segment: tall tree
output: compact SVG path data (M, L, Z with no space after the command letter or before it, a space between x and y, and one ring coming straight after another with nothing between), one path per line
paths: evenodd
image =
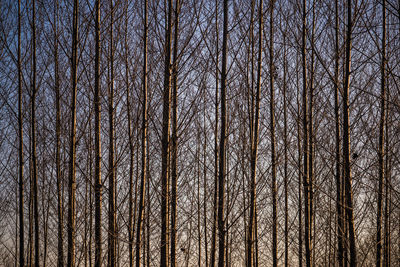
M73 28L72 39L71 74L72 87L71 114L71 127L70 140L69 163L69 192L68 215L68 266L75 266L75 206L76 202L75 198L76 184L75 170L76 148L76 106L77 84L77 60L78 38L78 0L75 0L73 8Z
M306 50L307 22L307 11L306 0L303 0L302 11L302 51L303 93L303 130L304 134L303 139L303 176L304 194L305 216L305 242L306 264L307 267L311 267L313 265L312 260L312 250L311 235L312 231L311 226L312 221L311 214L311 201L310 192L309 161L309 134L308 111L308 100L307 71Z
M341 167L340 142L340 125L339 102L339 13L338 15L339 9L338 0L335 0L335 59L334 82L334 96L335 126L335 171L336 189L337 229L337 239L338 245L337 260L340 267L344 266L344 229L343 198L343 186L341 172L342 172Z
M276 156L275 125L275 111L274 88L274 78L277 74L277 70L275 66L274 59L274 47L273 49L274 41L274 2L276 1L272 0L270 8L270 32L269 55L269 62L270 94L270 127L271 149L271 157L272 179L271 187L272 193L272 203L273 207L272 222L272 248L273 266L276 267L278 264L278 255L277 224L278 224L277 217L277 203L276 164Z
M37 68L36 43L36 1L32 0L32 61L32 65L31 106L31 147L32 167L33 201L33 207L34 231L34 236L35 256L34 263L35 267L40 267L40 249L39 222L38 199L38 180L37 169L36 136L36 98L38 89L36 84Z
M178 145L178 120L177 115L178 81L178 49L179 27L180 0L175 0L174 25L174 42L173 51L172 74L172 125L171 148L171 245L171 267L176 267L176 229L177 225L176 221L177 205L177 183L178 175L177 171Z
M350 85L351 63L352 35L352 0L347 0L347 19L346 42L345 51L346 55L345 62L345 78L343 86L343 149L344 167L345 189L345 193L346 203L345 207L348 231L350 252L350 266L357 266L357 262L356 245L354 225L353 210L352 178L351 174L350 151L350 139L349 106L349 93Z
M23 164L24 164L23 153L23 128L22 105L22 74L21 51L21 0L18 0L18 37L17 58L18 80L18 126L19 148L19 266L25 266L24 255L24 238L25 240L24 231L24 179L23 175L24 171Z
M109 35L110 39L109 48L109 72L108 101L109 132L109 154L108 152L109 160L109 198L108 231L108 266L114 267L116 264L116 195L116 167L114 161L114 91L114 35L113 31L114 17L114 7L113 0L109 0L110 8L110 28Z
M62 188L61 165L61 105L60 96L61 98L60 89L59 62L58 46L59 38L58 40L59 31L58 33L59 13L59 5L58 0L54 1L54 85L56 97L56 152L56 169L57 191L57 205L58 227L58 247L57 266L64 266L64 254L63 250L64 236L64 231L63 222L64 218L63 203Z
M210 267L215 267L216 253L217 225L218 203L218 179L219 175L218 168L219 159L218 144L218 130L219 112L218 97L219 75L219 38L218 15L218 1L215 1L215 48L215 108L215 116L214 139L214 185L213 208L213 221L211 242L210 257Z
M129 51L130 51L128 43L128 9L130 3L126 2L125 9L125 34L124 38L125 54L124 62L125 66L125 80L127 108L127 119L129 151L129 178L128 217L128 233L129 243L128 247L129 253L129 266L134 266L134 234L136 207L136 200L137 192L136 194L137 182L137 178L135 184L133 180L134 172L134 147L133 132L131 110L130 78L129 61ZM135 192L135 198L134 195L134 190Z
M257 75L256 87L255 106L255 117L251 116L252 118L251 125L251 148L250 163L251 167L250 190L250 213L248 225L247 242L247 266L254 266L253 262L255 258L254 254L255 240L257 239L256 232L256 220L257 222L256 213L256 186L257 182L256 179L257 157L258 147L259 125L260 94L261 88L262 55L263 33L263 1L261 0L259 6L258 14L259 18L258 45ZM253 106L252 111L253 113Z
M384 163L385 155L384 145L385 141L385 127L386 113L385 109L386 103L386 86L385 82L386 56L386 1L384 0L382 2L382 36L381 59L381 84L380 107L379 136L378 147L378 157L379 169L378 171L379 179L377 205L377 229L376 252L376 266L378 267L382 266L382 247L383 243L382 232L382 223L383 201L383 189L385 178L385 161Z
M226 165L226 142L227 136L226 132L227 114L226 98L227 82L227 68L228 34L228 19L229 13L228 4L228 0L224 0L223 5L223 32L222 55L221 88L220 86L221 104L221 127L219 149L219 157L218 190L218 235L219 239L218 248L218 267L224 267L225 259L225 242L226 234L225 230L224 209L225 187Z
M311 10L312 10L311 41L311 53L309 91L309 100L308 125L309 149L308 153L309 157L309 184L308 182L309 187L308 192L309 190L310 214L310 232L309 236L311 245L311 256L313 259L315 256L315 249L312 249L315 245L315 240L313 237L315 233L315 229L313 225L315 224L314 207L314 190L313 186L314 182L314 152L315 154L314 145L314 133L313 114L314 98L314 94L315 66L315 51L314 47L315 37L315 2L313 0Z
M148 107L147 76L147 64L148 50L147 46L148 38L148 1L144 0L144 18L143 45L143 69L142 92L143 96L142 119L142 138L141 165L142 163L140 190L138 213L137 221L136 242L136 267L140 267L140 254L142 242L141 240L143 229L144 214L145 204L145 197L147 178L147 138L148 117L147 119Z
M284 223L284 238L285 250L284 261L285 267L289 266L289 227L288 196L288 145L289 147L288 138L288 124L287 107L288 103L287 96L287 73L288 69L287 54L287 48L286 43L287 33L285 28L285 32L283 34L283 58L284 56L283 63L283 104L284 126L283 142L284 146L284 211L285 209L284 216L285 216Z
M95 78L94 98L95 120L95 175L94 179L95 195L95 267L98 267L102 265L102 225L101 196L102 192L101 169L101 116L100 93L101 89L100 84L100 58L101 52L100 29L100 0L96 0L95 3Z
M170 177L169 172L170 150L170 111L171 83L171 43L172 21L172 0L168 0L166 17L165 20L165 42L164 51L165 55L164 78L163 107L162 136L162 161L161 180L162 184L161 203L161 267L169 267L169 189Z

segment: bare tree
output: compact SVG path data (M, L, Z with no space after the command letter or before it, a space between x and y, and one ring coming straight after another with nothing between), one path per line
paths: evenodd
M71 112L71 132L70 136L69 167L69 192L68 215L68 266L75 266L75 208L76 202L75 198L76 186L75 167L76 151L76 105L77 83L77 57L78 35L78 0L75 0L73 10L73 29L71 65L72 69L71 75L72 89Z
M303 140L303 176L304 194L305 216L305 240L306 266L309 267L313 266L312 257L312 242L311 237L312 229L311 225L312 225L311 211L312 207L311 196L311 186L309 172L309 152L309 138L308 107L307 72L306 49L307 21L306 0L303 0L302 11L302 50L303 94L303 133L304 131Z
M165 21L165 52L164 81L163 104L162 138L162 161L161 180L162 184L161 203L161 220L162 218L161 227L161 266L169 267L169 199L169 187L170 177L169 173L170 153L170 111L171 83L171 43L172 21L172 0L168 0L167 11Z
M64 254L63 249L64 237L63 216L64 218L62 191L61 162L61 121L61 110L60 91L59 60L58 46L59 38L58 40L59 31L58 27L59 13L59 5L58 0L56 0L54 7L54 87L56 96L56 169L57 191L57 205L58 227L58 255L57 266L64 266Z
M32 191L33 203L33 218L35 227L34 228L35 258L34 262L35 267L40 267L40 244L39 227L38 186L37 164L36 141L36 96L38 91L36 82L37 70L36 43L36 1L32 0L32 65L31 100L31 146L32 168L32 184L33 193Z
M273 214L272 215L272 248L273 266L276 267L278 264L278 254L277 225L277 198L276 169L276 156L275 125L275 116L274 83L274 77L276 74L276 68L274 64L274 52L273 48L274 40L274 1L272 1L270 7L270 32L269 55L269 67L270 75L269 73L270 83L270 127L271 149L271 157L272 179L271 185L272 197Z
M382 20L383 18L382 28L381 67L381 84L380 107L379 136L378 152L379 172L379 180L377 202L377 229L376 252L376 266L382 266L382 247L383 243L382 232L382 223L383 201L384 194L383 193L383 189L385 178L385 161L384 163L385 153L384 147L385 139L385 121L386 113L385 109L386 105L385 101L386 101L385 65L386 57L386 1L384 0L382 2Z
M109 218L108 227L108 266L115 266L116 264L116 218L116 168L114 160L114 114L114 35L113 29L114 25L114 7L113 0L109 0L110 8L110 29L109 34L110 38L109 47L109 68L108 105L109 127L109 196L109 209L108 220Z
M22 74L21 51L21 0L18 0L18 39L17 58L18 80L18 126L19 148L19 266L25 266L24 253L24 197L24 170L23 166L24 162L23 155L23 128L22 105Z
M148 109L147 104L148 106L147 77L147 58L148 50L147 46L148 38L148 4L147 0L144 0L144 28L143 35L143 69L142 92L143 96L142 119L142 155L141 164L142 164L140 190L137 225L136 236L136 267L140 267L140 252L142 244L141 240L144 217L145 202L145 198L147 178L147 138L148 116L147 118Z
M95 3L95 82L94 100L95 118L95 174L94 178L95 196L95 266L98 267L102 265L102 227L101 196L102 192L101 169L101 133L100 135L101 127L101 119L100 96L100 56L101 52L100 29L100 0L96 0Z
M257 222L256 213L256 186L257 182L256 179L257 155L258 147L259 125L260 94L261 88L262 55L263 33L263 1L261 0L259 4L258 17L259 15L258 44L257 76L256 86L255 107L255 114L254 121L251 121L252 126L251 137L251 161L250 200L250 213L248 225L247 242L247 266L254 266L253 261L255 258L254 254L255 240L257 240L256 231L256 220ZM253 113L253 106L252 111Z
M175 0L174 25L174 42L173 51L172 74L172 125L171 148L171 245L171 267L176 267L176 232L177 224L176 220L177 210L177 183L178 175L177 171L178 151L178 114L177 109L178 87L178 48L179 26L179 20L180 2L179 0Z
M347 21L346 40L345 77L343 87L343 147L344 167L345 189L345 194L346 204L345 208L349 238L350 254L350 266L357 266L357 261L356 246L354 225L353 208L352 179L351 173L350 152L349 106L350 72L351 74L351 59L352 37L352 0L347 0Z

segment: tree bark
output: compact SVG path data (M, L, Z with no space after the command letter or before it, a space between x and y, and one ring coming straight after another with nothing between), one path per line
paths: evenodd
M142 86L143 90L142 94L143 94L142 122L142 159L141 182L140 186L139 207L137 220L136 241L136 267L140 267L140 253L142 242L141 243L142 231L142 223L144 219L143 215L145 206L145 200L147 168L147 127L148 123L147 114L147 99L148 95L147 88L147 55L148 15L148 4L147 0L145 0L144 7L144 28L143 61L143 82Z
M302 57L303 79L303 129L304 133L303 140L303 181L304 185L305 225L305 240L306 266L309 267L313 266L312 259L312 254L311 231L312 233L311 224L312 220L311 215L311 207L310 188L309 165L309 134L308 111L308 106L307 73L306 48L307 23L306 18L307 17L306 10L306 0L303 0L303 4L302 9L303 12L302 17Z
M337 259L339 267L344 267L344 233L343 194L342 195L343 189L341 171L340 140L340 125L339 102L339 16L338 12L339 12L338 0L335 0L335 60L334 87L335 101L334 105L335 115L335 163L336 197L337 221L337 231L338 253Z
M217 225L218 203L218 179L219 175L218 166L219 159L218 144L218 127L219 115L218 94L219 78L218 80L219 74L219 53L218 55L219 47L219 38L218 15L218 1L215 1L216 6L215 7L215 31L216 39L215 52L216 50L215 59L216 64L215 69L215 118L214 141L214 164L215 168L214 179L213 214L212 238L211 242L210 257L210 267L215 267L216 253L216 247Z
M247 266L255 266L254 258L255 240L257 240L256 231L256 220L257 222L256 213L256 179L257 157L258 147L259 125L260 94L261 88L262 55L263 33L263 1L261 0L259 6L259 15L258 49L257 72L256 96L255 103L255 114L254 120L251 121L252 127L251 136L251 162L250 195L250 213L248 226L247 247Z
M179 0L175 0L175 11L174 24L175 28L174 35L173 60L172 67L172 126L171 149L171 245L171 267L176 267L176 228L177 198L177 164L178 152L177 145L178 147L177 111L177 103L178 79L177 75L178 65L178 46L179 24L180 2Z
M100 93L101 89L100 84L100 58L101 54L100 31L100 0L96 0L95 5L95 86L94 97L95 119L95 175L94 179L95 193L95 267L100 267L102 263L102 235L101 231L102 223L101 198L102 191L101 170L101 112Z
M71 126L70 141L69 164L69 192L68 215L68 266L75 266L75 201L76 182L75 171L76 149L76 105L77 83L77 57L78 35L78 0L75 0L73 8L73 23L72 46L71 66L72 68L71 78L72 86L71 114Z
M36 98L37 92L36 77L37 73L36 44L36 1L32 0L32 76L31 109L31 137L32 141L31 146L32 167L33 199L33 208L34 230L34 238L35 256L34 263L35 267L40 267L40 249L39 222L38 199L38 184L37 165L36 142Z
M170 111L171 83L171 40L172 18L172 0L168 0L168 7L167 16L165 20L165 49L164 51L165 55L164 78L163 107L162 138L162 163L161 180L162 184L161 203L161 267L168 267L170 258L169 253L169 189L170 177L169 172L170 150Z
M350 159L350 151L349 106L349 98L350 76L351 67L352 27L352 6L351 8L352 0L347 0L347 20L346 43L346 48L345 77L343 89L343 146L344 168L345 181L346 209L346 217L347 221L349 238L350 250L350 266L357 266L357 261L355 237L354 225L353 210L352 181Z
M108 207L109 211L108 218L108 266L114 267L116 264L116 195L116 167L114 161L114 92L114 36L113 29L114 17L113 13L114 11L114 7L113 0L109 0L110 4L110 31L109 56L110 60L109 65L110 69L109 78L108 106L109 126L109 151L108 155L109 167L109 198Z
M383 243L382 232L382 224L383 202L383 190L385 179L385 160L384 162L385 154L384 144L385 142L385 127L386 113L385 109L386 103L386 86L385 82L386 54L386 1L384 0L382 2L382 18L383 22L382 27L381 69L381 84L380 107L380 114L378 146L378 162L379 166L378 175L379 175L378 179L379 183L378 187L377 206L377 229L376 252L376 267L382 267L382 247Z
M226 101L227 67L227 59L228 27L228 1L224 0L223 5L223 28L222 61L221 84L220 92L221 94L221 130L219 148L219 163L218 186L218 235L219 239L218 258L218 267L224 267L225 259L225 240L226 234L225 230L224 211L225 184L226 166L225 158L226 154L225 152L226 142L226 116L227 112Z
M287 115L287 69L288 65L287 60L286 35L286 31L283 35L284 50L283 69L283 98L284 132L284 137L283 135L284 143L284 201L284 208L285 212L284 217L285 215L284 224L284 236L285 234L284 240L285 248L284 263L285 267L288 267L289 263L289 224L288 201L288 144L288 131L287 120L288 122Z
M270 82L270 127L271 149L271 157L272 179L271 189L272 191L272 203L273 207L272 222L272 248L273 266L276 267L278 264L278 256L277 223L277 195L276 172L276 158L275 123L275 113L274 90L274 76L278 74L274 64L274 52L273 48L274 40L274 28L273 24L274 8L274 1L271 1L270 12L270 39L269 52L270 56L269 60Z
M54 73L55 77L54 79L55 85L56 99L56 169L57 191L57 204L58 226L58 245L57 266L64 266L64 257L63 246L64 240L63 223L64 217L62 191L61 161L60 149L61 143L61 113L60 94L59 73L58 50L58 26L59 14L58 16L59 5L58 0L55 1L54 11L55 15L54 16L54 54L55 66Z
M23 176L24 172L23 163L24 165L23 152L23 128L22 105L22 74L21 51L21 0L18 0L18 39L17 58L18 80L18 126L19 148L19 266L25 266L24 251L24 238L25 240L24 231L24 178Z

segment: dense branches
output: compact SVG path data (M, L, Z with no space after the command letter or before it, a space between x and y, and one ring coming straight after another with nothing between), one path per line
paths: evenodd
M396 266L398 261L400 208L399 152L400 38L399 1L315 1L248 1L116 0L100 1L33 0L29 1L0 1L0 229L0 266L155 266L305 266Z

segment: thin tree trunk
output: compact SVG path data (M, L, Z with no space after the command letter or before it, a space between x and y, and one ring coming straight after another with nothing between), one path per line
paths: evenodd
M140 255L142 231L142 223L144 219L143 215L145 207L145 201L147 166L147 123L147 104L148 100L147 99L148 95L147 88L147 51L148 17L148 5L147 0L145 0L144 7L144 28L143 61L143 97L142 120L142 160L141 181L140 188L139 205L137 226L136 235L136 267L140 267Z
M352 179L351 174L350 151L349 106L349 92L350 82L351 60L351 48L352 44L351 40L352 28L352 6L351 8L352 0L347 0L347 21L346 44L345 78L344 82L343 93L343 146L344 168L345 182L346 208L346 213L348 229L350 249L350 266L354 267L357 266L357 259L356 250L355 235L353 213Z
M24 238L25 240L24 231L24 187L23 166L24 162L23 155L23 128L22 105L22 74L21 51L21 0L18 0L18 44L17 53L18 83L18 126L19 148L19 266L25 266L24 253Z
M288 215L289 217L288 210L288 149L289 143L288 145L287 112L287 80L286 82L287 76L287 59L286 36L286 31L283 36L284 49L283 76L283 93L284 125L284 203L285 214L284 225L284 230L285 238L284 236L285 250L285 258L284 263L285 267L288 267L289 263L289 226Z
M385 156L385 151L384 147L385 139L385 103L386 99L385 76L386 46L386 1L384 0L382 2L382 19L383 21L382 28L381 69L381 85L380 108L379 137L378 152L378 158L379 168L378 172L379 178L378 192L377 203L377 229L376 252L376 267L382 267L382 247L383 243L382 232L382 223L383 201L384 194L383 189L385 177L385 164L384 160Z
M100 56L101 52L100 35L100 0L96 0L95 5L95 88L94 97L95 119L95 175L94 179L95 193L95 267L100 267L102 259L102 235L101 230L102 226L101 203L102 186L101 175L101 118L100 91L101 91L100 84Z
M33 162L32 157L30 157L29 162L29 176L30 182L29 203L29 233L28 231L29 240L28 265L29 267L33 266L33 254L34 246L33 229L34 225L33 220ZM29 136L29 147L32 148L32 138L31 134ZM32 149L30 149L30 154L32 154ZM31 126L30 128L30 133L31 133Z
M385 112L386 110L385 129L386 127L385 134L385 176L385 198L384 231L384 259L383 266L391 266L391 216L392 206L391 183L391 156L389 153L389 122L388 124L389 118L388 119L389 112L389 108L388 103L390 102L386 100L386 105ZM388 92L386 95L390 95Z
M175 28L174 35L173 60L172 67L172 126L171 149L171 245L171 267L176 267L176 228L177 198L177 163L178 151L177 147L178 145L177 141L178 137L177 120L177 94L178 86L177 82L178 78L177 76L178 64L178 46L179 24L180 2L179 0L175 0L175 13L174 24Z
M114 267L116 263L116 176L116 169L114 161L114 47L113 28L114 18L113 14L114 10L113 0L109 0L110 6L110 39L109 50L110 63L109 92L108 106L109 126L109 151L108 155L109 165L109 185L108 220L108 266Z
M251 167L250 190L250 213L248 226L247 247L247 266L255 266L255 261L253 264L254 258L255 260L254 254L255 240L257 239L256 232L256 220L257 222L256 213L256 179L257 157L258 147L259 125L260 94L261 88L262 55L263 33L263 1L261 0L259 6L259 15L258 49L257 72L257 77L255 107L255 114L254 120L251 121L252 126L251 137ZM252 107L252 114L253 112L253 104Z
M226 123L227 119L226 116L227 112L226 103L227 64L227 59L228 27L228 1L224 0L223 5L223 10L224 15L223 22L223 36L222 59L221 86L221 131L219 147L219 163L218 186L218 234L219 238L218 259L218 267L224 267L225 259L225 239L226 233L225 233L224 210L225 185L226 165L225 159L226 153L225 154L226 140Z
M309 175L309 183L310 221L310 233L309 237L311 246L311 258L314 259L315 257L315 249L312 248L315 247L315 240L313 237L315 234L315 228L312 226L315 224L314 207L314 200L313 202L314 194L313 190L314 178L314 137L313 114L314 90L315 66L315 53L314 49L315 29L315 0L312 3L312 19L311 48L311 59L310 74L309 97L308 129L309 133Z
M77 83L77 56L78 34L78 0L75 0L73 10L73 23L72 46L72 71L71 75L72 89L71 112L72 117L71 120L70 151L69 156L69 192L68 215L68 266L75 266L75 199L76 183L75 170L76 148L76 105Z
M297 163L298 167L298 210L299 214L298 216L299 220L298 231L298 242L299 240L298 253L299 267L302 267L303 263L303 242L302 235L303 237L302 229L303 231L302 220L302 196L301 192L302 192L301 188L303 176L301 162L302 162L301 139L301 132L300 123L301 119L300 108L299 91L296 96L297 104L297 121L296 119L297 133L298 161ZM296 87L299 88L299 70L297 66L296 69ZM296 67L298 64L298 55L296 58Z
M305 210L305 241L306 263L307 267L312 267L312 257L311 228L311 224L312 220L311 215L310 183L309 170L309 126L308 119L307 80L307 73L306 50L306 37L307 33L306 16L306 0L303 0L302 29L302 57L303 79L303 129L304 133L303 140L303 159L304 163L303 170L304 195L305 201L304 200Z
M334 87L335 101L334 105L335 115L335 162L336 166L335 169L336 191L336 198L337 220L337 230L338 254L337 259L339 267L344 267L344 243L343 245L344 233L343 202L342 190L343 186L342 184L341 169L340 144L340 125L339 102L339 13L338 0L335 0L335 60Z
M59 7L58 0L56 0L54 8L55 9L54 22L54 27L55 31L54 36L55 37L54 44L54 53L55 67L54 71L55 75L55 79L56 105L56 172L57 188L58 228L58 247L57 264L59 267L64 266L64 258L63 245L64 241L63 222L63 209L62 186L60 150L61 142L60 144L61 132L61 113L60 96L59 73L58 50L58 13Z
M40 267L40 257L39 222L38 199L38 187L37 166L36 143L36 97L37 93L36 80L36 70L37 66L36 53L36 1L32 0L32 83L31 106L31 131L32 145L31 151L32 161L32 172L33 194L33 206L34 228L35 258L34 262L35 267Z
M196 141L196 157L195 162L196 160L197 176L197 213L197 225L198 245L197 243L198 251L198 266L202 266L201 263L202 252L201 247L201 241L202 243L201 236L201 228L200 207L200 179L201 175L200 164L200 148L201 150L200 143L200 139L201 133L202 132L198 131Z
M271 184L273 208L272 221L272 248L273 266L276 267L278 264L278 255L277 251L278 247L277 232L277 195L276 172L276 155L275 148L276 144L275 139L275 114L274 91L274 77L277 73L274 63L274 49L273 51L274 35L273 19L274 13L274 1L272 1L270 8L270 39L269 52L270 56L269 60L270 80L270 126L271 148L271 154L272 176L272 184Z
M208 232L207 223L208 219L207 214L207 202L209 195L208 197L207 184L207 164L206 160L207 154L207 141L206 120L206 107L204 104L203 115L203 133L204 137L203 150L203 217L204 229L204 233L205 239L204 237L205 257L205 267L209 267L208 254ZM203 97L205 103L206 101L206 88L204 88L204 93Z
M219 157L218 148L218 127L219 115L218 94L218 90L219 82L218 84L219 70L219 53L218 55L219 47L219 39L218 16L218 1L215 1L216 6L215 7L215 25L216 43L215 52L216 50L215 60L216 64L215 73L215 118L214 141L214 167L215 165L214 182L213 217L212 236L210 254L211 252L210 259L210 267L215 267L216 251L216 246L217 224L218 202L218 179L219 175L218 168Z
M125 11L125 36L124 40L125 50L125 84L126 88L127 110L128 129L129 149L129 195L128 199L129 203L128 226L128 233L129 243L128 247L129 253L129 265L130 267L134 266L134 253L133 249L134 245L134 223L136 211L136 196L137 180L136 178L135 189L134 186L133 178L134 168L134 153L133 134L133 130L131 125L132 121L131 114L131 99L129 81L129 68L128 63L129 49L127 40L128 28L128 2L126 2ZM133 196L134 189L135 191L135 199Z
M168 7L167 16L165 20L165 51L164 81L163 104L162 140L162 163L161 180L162 184L161 203L161 267L168 267L170 258L169 253L169 186L170 180L169 169L170 153L169 149L170 143L170 111L171 83L171 40L172 18L172 0L168 0Z

